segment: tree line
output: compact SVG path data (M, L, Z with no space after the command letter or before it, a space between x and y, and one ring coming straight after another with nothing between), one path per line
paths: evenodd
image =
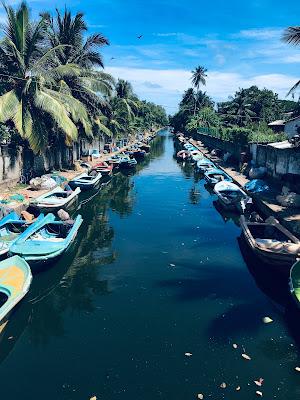
M215 103L207 93L199 88L206 85L207 69L202 66L198 66L192 73L191 80L192 86L185 91L179 104L179 111L170 117L170 124L174 127L176 131L182 131L192 134L200 130L212 133L216 136L229 140L241 140L246 142L250 140L271 141L276 141L286 138L283 133L276 134L267 126L270 122L280 119L286 120L300 115L300 99L294 102L294 98L300 86L300 79L289 91L286 96L293 95L293 100L279 100L278 94L266 88L260 89L256 86L252 86L248 88L241 88L232 96L227 101ZM285 42L298 46L300 45L300 27L290 27L285 30L282 38Z
M121 79L116 80L109 74L105 72L101 49L109 44L109 40L100 32L87 35L88 27L82 13L71 14L66 8L62 14L57 8L53 14L47 12L41 13L37 22L32 19L27 4L23 1L15 10L12 6L4 5L7 20L3 25L3 35L0 45L0 137L1 141L20 143L28 146L36 153L44 151L47 146L62 144L70 145L80 138L92 138L97 136L119 138L156 126L167 125L168 120L164 110L161 106L139 99L134 93L130 83Z

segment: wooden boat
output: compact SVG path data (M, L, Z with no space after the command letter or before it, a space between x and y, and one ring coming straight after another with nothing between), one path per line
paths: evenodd
M119 167L122 168L128 169L135 168L137 164L137 161L133 158L128 157L130 156L125 156L120 159Z
M89 190L94 188L99 182L102 176L101 172L93 171L96 173L83 173L69 181L69 186L73 189L78 187L83 190Z
M44 194L31 201L30 204L33 207L49 211L51 210L54 211L69 206L78 196L81 190L78 186L75 190L66 191L60 187L56 187L51 191Z
M35 227L39 225L44 218L44 214L40 214L36 220L32 223L22 219L16 212L12 212L0 221L0 256L7 254L11 246L18 237L27 230L31 231L35 229Z
M219 202L225 209L238 211L244 213L245 209L248 204L252 204L252 200L242 189L232 182L223 181L217 183L214 187L214 191L218 197Z
M108 162L103 161L98 163L92 168L98 172L100 172L103 176L111 174L113 169L113 164L108 163Z
M217 168L213 168L206 170L206 171L204 175L205 180L212 186L213 186L217 183L223 181L232 182L232 178L222 170Z
M264 222L259 223L246 221L245 216L240 216L240 223L244 237L248 245L257 256L264 262L276 267L285 272L289 272L289 268L300 256L300 241L290 232L279 223L274 217L270 217Z
M83 221L82 216L78 215L75 220L71 222L67 221L55 220L55 216L52 214L48 214L44 219L43 224L38 227L38 229L31 230L30 232L24 232L13 244L10 248L10 253L16 255L22 256L26 261L39 263L51 260L52 261L66 251L75 238Z
M15 306L19 303L29 290L31 284L32 278L31 270L29 266L26 261L22 258L18 256L14 256L0 262L0 291L2 295L4 295L6 301L0 307L0 319L1 323L3 323Z
M300 309L300 260L298 260L292 267L290 271L290 277L289 282L290 286L290 290L293 298L296 303L296 304Z
M186 150L181 150L178 152L177 153L176 157L180 160L186 160L190 158L190 152Z
M210 160L206 158L200 159L202 160L197 161L197 168L199 172L204 173L209 169L213 168L217 168L215 164Z
M198 150L192 150L191 153L191 158L193 162L197 162L202 159L203 159L203 154Z

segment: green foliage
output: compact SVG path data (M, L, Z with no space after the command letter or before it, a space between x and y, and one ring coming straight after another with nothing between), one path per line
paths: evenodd
M11 132L17 132L29 145L35 153L43 151L48 144L60 143L62 137L69 146L79 137L89 137L93 135L126 136L135 129L159 125L163 122L167 123L166 114L161 107L145 102L139 111L140 100L134 95L131 86L127 81L119 80L116 85L112 76L99 69L103 67L103 61L99 50L110 43L100 32L87 36L87 26L82 13L78 13L73 16L66 8L62 14L57 10L53 18L50 13L42 13L37 22L31 21L28 6L23 1L16 10L10 6L4 6L7 19L3 29L3 37L0 43L0 122L0 139L8 140L14 136Z

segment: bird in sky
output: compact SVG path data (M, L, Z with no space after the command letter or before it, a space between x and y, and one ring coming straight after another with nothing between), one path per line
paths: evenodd
M138 39L140 39L144 36L142 35L137 36Z
M111 60L115 60L115 58L113 57L111 57Z

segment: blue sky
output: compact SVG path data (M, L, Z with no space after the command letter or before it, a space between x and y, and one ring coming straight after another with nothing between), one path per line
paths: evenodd
M190 71L197 65L204 65L209 71L205 90L217 101L225 100L240 87L248 87L253 84L272 89L279 93L280 97L284 98L289 88L300 78L300 49L286 44L281 41L282 30L287 26L300 25L300 1L290 0L206 1L197 0L183 1L159 0L148 1L132 0L55 1L43 0L35 0L29 2L34 15L43 10L53 10L54 7L63 8L65 4L73 11L84 11L91 32L100 31L109 38L111 45L103 50L106 69L115 76L130 80L137 94L143 98L153 101L166 107L167 111L171 113L175 112L182 93L190 84ZM143 34L142 40L136 39L139 34ZM18 4L15 0L7 3Z

